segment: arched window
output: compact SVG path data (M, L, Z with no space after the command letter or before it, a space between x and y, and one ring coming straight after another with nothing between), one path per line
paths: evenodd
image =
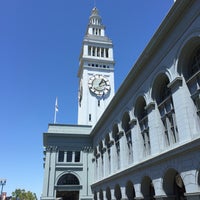
M200 118L200 46L194 50L187 66L187 68L188 69L184 70L184 74L183 74L190 92L192 98L197 109L197 113Z
M185 195L186 189L185 191L185 186L180 174L174 169L168 169L163 178L163 188L165 192L168 196L174 196L174 199L183 200L181 199L186 199Z
M99 194L99 200L104 200L103 195L103 191L104 190L100 189Z
M143 141L143 156L145 156L150 155L151 151L150 138L149 134L148 117L145 107L146 107L146 103L143 97L139 97L137 100L135 107L135 115L138 119L139 124L142 137Z
M151 179L149 178L151 177L145 176L142 181L141 186L141 191L144 197L146 197L143 199L148 199L155 200L154 195L155 197L155 190Z
M79 185L80 184L78 178L74 175L69 173L64 175L58 180L57 186L58 185Z
M197 183L200 187L200 169L198 172L197 181Z
M132 141L131 129L130 122L130 117L128 113L129 112L125 112L122 119L122 127L124 130L126 137L127 144L128 148L128 163L132 163L133 159Z
M101 160L100 158L101 162L100 164L101 166L101 174L103 178L104 174L104 149L102 141L99 143L99 148L100 156Z
M113 127L113 129L112 133L115 143L116 150L117 156L117 161L116 159L117 163L117 169L120 169L120 140L119 142L120 138L118 126L116 123Z
M107 200L111 200L111 192L110 187L107 187L106 190L106 196Z
M128 199L129 200L133 200L135 197L135 191L133 183L130 181L129 180L126 184L126 195Z
M95 167L94 172L95 170L94 176L95 174L98 179L99 177L99 168L98 157L99 159L97 148L95 148L94 151L95 165Z
M121 200L122 198L121 190L119 184L116 184L115 186L114 193L116 200Z
M155 90L157 91L154 91L155 97L156 102L160 113L162 122L163 122L164 128L165 144L166 146L170 146L170 145L178 142L178 131L177 127L176 122L174 107L172 98L172 94L170 88L168 87L169 81L168 77L164 74L162 74L156 79L153 90Z
M107 162L108 164L108 174L112 173L111 172L111 149L110 149L112 144L111 143L110 139L109 134L107 134L105 140L105 144L107 148L107 152L108 158Z

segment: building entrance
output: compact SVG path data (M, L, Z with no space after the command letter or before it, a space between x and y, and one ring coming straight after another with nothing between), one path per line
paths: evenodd
M77 177L74 175L70 173L67 173L60 177L57 183L56 199L57 198L61 198L63 200L79 200L79 195L80 183Z
M57 191L56 196L56 198L61 198L63 200L79 200L79 191Z

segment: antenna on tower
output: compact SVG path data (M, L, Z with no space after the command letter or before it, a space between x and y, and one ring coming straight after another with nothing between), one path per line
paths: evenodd
M96 7L96 0L94 0L94 7Z

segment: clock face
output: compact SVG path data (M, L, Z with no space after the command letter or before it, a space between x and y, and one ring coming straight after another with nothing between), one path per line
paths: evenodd
M91 92L97 94L95 95L101 96L107 94L110 90L110 83L108 79L101 75L95 74L97 75L92 76L89 80L88 82L88 86Z

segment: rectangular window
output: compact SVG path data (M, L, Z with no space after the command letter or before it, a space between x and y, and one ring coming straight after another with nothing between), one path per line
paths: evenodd
M104 57L104 48L101 48L101 57Z
M72 162L72 151L68 151L67 154L67 162Z
M91 46L88 46L88 55L92 56L91 55Z
M100 49L101 48L97 47L97 57L100 57Z
M75 153L75 162L80 162L80 153L81 152L77 151Z
M106 49L106 58L110 57L109 56L108 50L109 51L107 47Z
M98 100L98 108L100 105L100 100Z
M91 121L91 114L89 114L89 121Z
M64 162L64 151L59 151L58 156L58 162Z
M93 47L92 50L92 56L95 56L95 47Z

